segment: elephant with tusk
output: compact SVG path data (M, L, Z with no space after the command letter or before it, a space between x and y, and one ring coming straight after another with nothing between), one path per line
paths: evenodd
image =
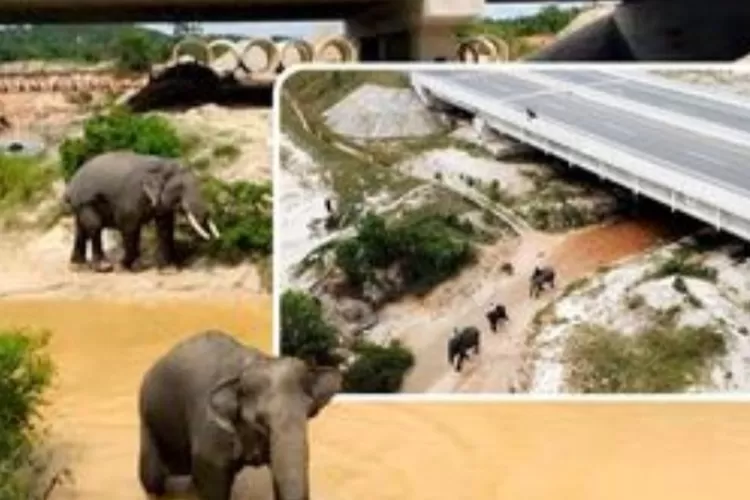
M189 475L200 500L229 500L235 477L245 466L270 468L275 500L309 500L309 448L307 432L308 420L316 417L341 389L342 373L335 368L309 366L297 358L269 356L240 343L228 334L213 329L195 335L177 344L151 367L145 375L140 389L139 406L141 440L138 476L144 489L151 496L166 496L168 478Z
M124 249L124 256L120 264L130 271L140 256L140 243L142 226L153 220L156 226L158 245L157 263L160 268L176 264L174 234L176 212L183 213L194 231L205 240L218 239L221 233L210 219L196 176L175 159L135 153L130 151L116 151L99 155L85 162L67 183L63 199L75 215L75 238L71 258L72 265L86 264L87 245L91 242L93 268L98 271L108 271L112 269L104 254L102 246L102 230L107 229L116 229L121 233Z

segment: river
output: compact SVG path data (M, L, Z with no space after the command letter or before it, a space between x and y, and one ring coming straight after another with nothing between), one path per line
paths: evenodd
M52 444L60 457L72 470L74 483L54 491L53 500L139 500L145 498L137 479L138 427L136 404L137 393L143 372L159 357L180 340L203 329L216 328L232 333L245 342L267 351L271 350L271 300L260 298L250 303L245 296L235 300L159 299L137 302L84 300L0 300L0 328L23 326L46 329L52 333L49 350L57 369L56 383L49 394L49 406L43 410L44 423L50 427Z

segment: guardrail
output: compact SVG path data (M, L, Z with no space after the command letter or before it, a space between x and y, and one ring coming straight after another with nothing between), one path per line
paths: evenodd
M746 240L750 240L750 192L717 181L709 177L687 172L679 166L588 134L563 123L546 118L539 118L529 121L524 111L513 109L509 106L503 106L502 102L442 80L436 76L414 73L411 77L413 86L426 88L432 96L473 113L483 125L564 160L571 165L577 165L627 188L638 194L643 194L670 207L695 217L715 227L732 233Z

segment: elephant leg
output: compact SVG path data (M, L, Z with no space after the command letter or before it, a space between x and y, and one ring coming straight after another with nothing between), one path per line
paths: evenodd
M461 373L461 369L466 356L465 351L461 351L458 356L458 358L456 366L456 371Z
M121 262L123 268L132 271L134 270L134 266L140 255L141 227L138 225L121 230L124 249L124 256Z
M143 425L141 425L140 435L139 476L142 486L148 495L163 496L166 492L166 484L168 472L161 459L157 448L148 429Z
M101 272L108 272L113 270L113 266L108 260L103 250L102 235L102 229L97 229L91 236L93 266L96 271Z
M193 461L192 478L195 489L198 495L201 500L230 500L231 493L235 472L229 467L223 466L194 456Z
M157 260L157 267L162 268L175 264L175 244L174 235L175 217L173 213L165 215L160 215L155 219L158 243Z
M86 255L88 239L88 236L85 228L81 222L79 217L77 215L75 223L75 236L74 243L70 259L71 264L78 265L86 264Z
M480 351L480 344L478 341L474 349L475 355L479 355Z

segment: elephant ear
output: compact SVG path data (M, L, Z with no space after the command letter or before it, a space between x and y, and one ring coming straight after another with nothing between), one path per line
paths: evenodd
M311 399L311 404L308 410L308 418L315 418L323 408L328 405L334 396L342 390L342 381L343 377L341 371L336 368L324 367L313 367L308 369L304 377L303 386L306 392Z
M166 185L179 171L179 167L172 162L160 162L153 164L147 169L142 182L142 187L145 194L154 207L158 206Z

